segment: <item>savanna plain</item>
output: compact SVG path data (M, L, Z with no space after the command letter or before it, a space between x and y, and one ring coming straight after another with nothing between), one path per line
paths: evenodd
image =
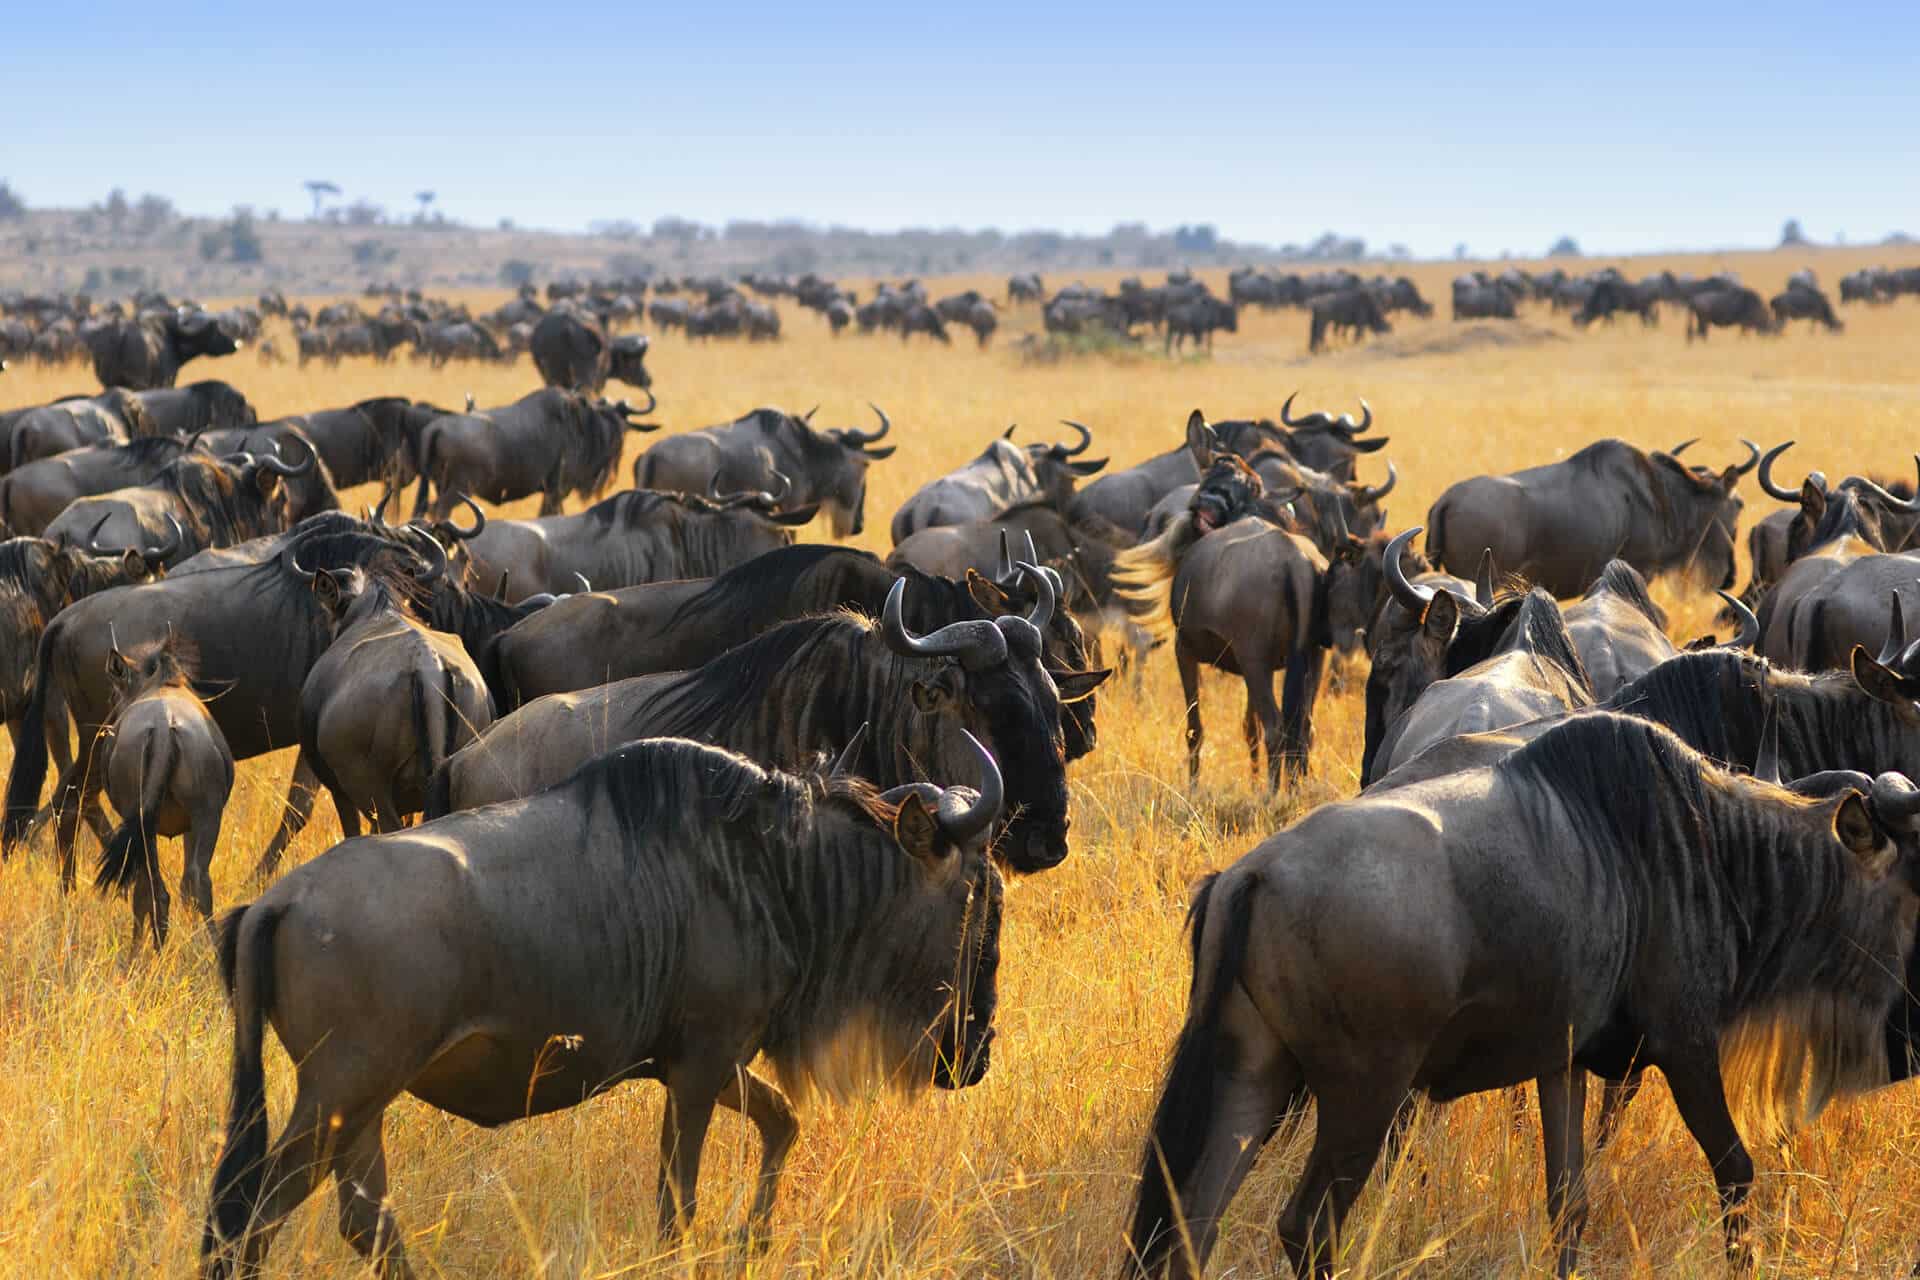
M1361 748L1363 671L1335 672L1321 698L1309 778L1271 801L1250 774L1241 741L1239 680L1210 672L1202 700L1210 736L1198 789L1185 785L1179 683L1165 652L1100 691L1098 751L1073 768L1073 850L1062 867L1014 883L1007 898L998 1040L989 1077L968 1091L810 1106L788 1168L769 1252L750 1259L728 1245L751 1191L758 1141L735 1115L717 1119L703 1168L701 1220L683 1246L667 1251L652 1234L659 1088L632 1084L572 1111L487 1132L403 1098L386 1118L392 1197L413 1265L429 1275L559 1277L886 1275L1079 1277L1117 1273L1145 1123L1186 1001L1188 966L1182 928L1189 887L1309 808L1355 792ZM1552 460L1606 435L1661 448L1698 435L1690 459L1724 464L1744 457L1737 440L1798 441L1780 472L1905 474L1920 439L1920 303L1845 308L1846 330L1685 342L1680 314L1577 333L1539 304L1517 321L1454 325L1445 318L1449 263L1411 271L1441 314L1427 321L1397 315L1392 336L1308 359L1303 312L1248 313L1209 357L1123 352L1032 362L1016 349L1038 308L1008 310L994 348L828 335L823 320L782 303L786 335L777 345L703 344L656 333L650 360L668 431L722 423L757 405L822 406L816 423L871 425L869 399L893 416L898 455L872 468L865 547L884 553L890 512L923 481L971 457L1011 422L1032 440L1072 417L1094 428L1093 452L1123 467L1180 442L1185 416L1272 416L1296 387L1303 407L1354 411L1365 396L1392 445L1360 468L1376 483L1389 456L1401 472L1387 526L1408 527L1452 480ZM125 904L60 892L44 839L0 868L0 1276L101 1277L190 1274L225 1119L231 1023L206 937L184 915L163 953L128 952ZM1395 1166L1378 1169L1343 1241L1345 1275L1465 1277L1551 1273L1537 1122L1530 1108L1487 1094L1432 1112ZM1762 1275L1903 1275L1920 1252L1920 1093L1909 1085L1833 1106L1815 1126L1777 1145L1755 1142L1754 1242ZM1592 1169L1594 1203L1582 1273L1596 1277L1724 1274L1717 1206L1705 1160L1654 1087ZM240 386L266 418L391 392L446 403L504 404L539 385L533 365L262 364L251 351L186 370ZM1229 1213L1213 1275L1284 1275L1273 1222L1310 1146L1309 1126L1272 1142ZM242 765L213 871L221 910L259 892L246 878L271 831L292 765L291 749ZM311 1198L278 1237L269 1276L359 1275L325 1193ZM1627 271L1734 269L1766 295L1810 262L1826 287L1887 251L1638 259ZM0 374L0 408L92 388L91 371L80 365ZM1660 583L1681 640L1711 629L1712 598ZM270 1115L285 1117L293 1074L277 1047L269 1051ZM304 861L339 839L325 803L292 852ZM1750 481L1743 529L1774 505ZM928 281L935 295L971 284L1001 295L997 280ZM342 494L355 511L376 497L370 488Z

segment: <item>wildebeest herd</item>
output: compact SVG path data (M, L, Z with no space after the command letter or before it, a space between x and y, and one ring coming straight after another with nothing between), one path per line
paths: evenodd
M287 1216L331 1177L345 1241L387 1275L411 1274L388 1200L381 1117L401 1092L485 1126L570 1107L629 1078L665 1085L656 1204L666 1236L693 1220L701 1149L716 1105L751 1119L764 1144L747 1237L763 1242L797 1127L790 1096L978 1085L992 1062L1005 876L1046 874L1074 848L1069 768L1098 751L1096 689L1170 641L1184 692L1189 785L1201 786L1200 668L1242 679L1249 764L1276 791L1305 773L1329 667L1366 671L1361 791L1311 812L1199 886L1191 912L1191 997L1146 1139L1124 1264L1145 1273L1197 1274L1261 1145L1315 1103L1313 1149L1279 1223L1294 1268L1330 1276L1341 1224L1380 1156L1419 1122L1410 1105L1536 1082L1560 1271L1572 1270L1587 1209L1582 1111L1589 1073L1604 1082L1603 1145L1647 1066L1658 1067L1711 1168L1734 1251L1754 1170L1734 1115L1750 1109L1771 1131L1916 1071L1914 953L1920 910L1920 764L1919 498L1902 480L1782 476L1791 442L1751 443L1709 465L1690 440L1659 450L1605 438L1556 463L1454 483L1415 528L1390 529L1383 503L1399 480L1370 406L1167 422L1164 451L1123 468L1096 452L1099 423L1010 426L892 512L888 557L798 536L862 533L869 476L916 427L882 411L837 425L765 405L697 430L661 430L644 341L615 335L615 316L562 297L529 323L543 388L493 408L382 397L265 421L225 382L122 388L0 414L4 710L15 747L1 838L10 852L44 831L66 887L76 885L83 822L98 845L95 886L131 898L132 949L168 944L171 900L158 841L184 838L179 892L210 930L235 1019L229 1120L202 1243L206 1275L250 1272ZM237 762L298 744L288 799L255 873L270 878L325 791L347 838L216 919L211 871ZM1647 580L1671 573L1721 591L1727 634L1676 647ZM1121 287L1171 338L1264 285L1236 275L1233 299ZM297 1066L291 1114L272 1133L263 1081L268 1025ZM1753 580L1733 593L1748 478L1785 505L1749 527ZM642 433L628 489L613 493L629 432ZM372 483L382 496L356 516L337 492ZM539 515L509 520L488 507L536 497ZM604 396L608 380L640 389L645 409Z

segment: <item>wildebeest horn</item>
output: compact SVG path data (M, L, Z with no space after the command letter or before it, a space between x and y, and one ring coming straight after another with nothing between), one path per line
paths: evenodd
M90 553L98 555L106 555L113 554L114 549L100 547L97 542L97 535L110 518L111 512L102 515L89 532L85 541L85 548Z
M1004 786L1002 776L992 755L971 733L963 729L962 734L977 757L980 768L980 781L977 800L970 806L962 807L960 797L952 787L943 792L938 809L939 824L950 840L962 846L989 829L1000 813L1004 799Z
M1343 435L1351 436L1362 434L1370 427L1372 419L1371 408L1363 397L1360 401L1363 412L1363 419L1357 425L1349 414L1343 414L1330 424L1334 430Z
M295 477L305 475L314 470L317 463L317 456L311 448L305 450L306 456L304 463L296 466L286 462L276 454L264 455L257 460L259 466L283 477Z
M1769 700L1765 712L1759 749L1752 773L1755 778L1776 785L1781 785L1781 776L1778 740L1778 721L1776 708L1773 702Z
M1734 469L1737 475L1743 477L1753 471L1761 457L1761 451L1757 445L1749 439L1741 438L1740 443L1748 449L1748 457L1744 463L1738 464Z
M1397 484L1397 470L1390 460L1387 465L1388 475L1386 482L1377 488L1359 484L1353 486L1356 505L1366 505L1375 504L1390 493Z
M1037 597L1036 604L1026 619L1036 630L1044 633L1053 616L1057 603L1057 592L1053 581L1047 572L1037 565L1028 561L1018 561L1015 566L1022 574L1031 578L1035 585Z
M295 539L288 542L283 549L280 558L283 569L310 586L317 576L317 571L304 568L299 562L297 556L299 540Z
M1063 456L1070 457L1085 453L1090 446L1091 440L1091 433L1089 428L1082 424L1071 420L1060 420L1062 424L1071 427L1079 434L1080 438L1077 447L1068 448L1063 444L1056 444L1053 448Z
M470 391L465 393L465 413L472 414L475 410L477 402L474 394Z
M1905 775L1895 772L1883 772L1872 781L1871 796L1874 815L1882 825L1910 832L1920 816L1920 790Z
M575 577L579 584L583 593L593 593L593 587L590 581L585 575L575 571L573 576Z
M1758 480L1764 492L1780 501L1798 503L1800 499L1800 493L1795 490L1783 489L1775 483L1772 477L1772 465L1778 457L1793 446L1795 441L1789 440L1766 451L1758 465Z
M1495 559L1491 547L1483 548L1483 555L1477 568L1475 582L1475 594L1476 602L1483 607L1490 607L1494 601L1494 585L1496 576Z
M410 524L402 532L413 534L419 545L430 549L429 555L424 558L426 566L425 571L416 576L416 581L423 586L438 582L446 573L448 566L447 552L436 537Z
M1424 530L1422 526L1415 526L1393 537L1385 550L1383 560L1391 592L1395 599L1405 608L1416 613L1423 612L1433 598L1434 589L1413 585L1405 576L1401 558L1407 545Z
M999 532L999 560L994 576L995 583L1003 586L1009 584L1015 577L1015 569L1011 554L1009 532L1003 526Z
M1014 432L1017 427L1017 423L1013 423L1004 431L1001 438L1010 440L1013 436Z
M627 408L626 414L635 415L643 415L652 413L657 406L657 398L650 388L642 387L642 392L648 396L649 402L647 406L639 409ZM621 404L625 405L624 399Z
M1311 418L1296 420L1290 417L1290 408L1298 393L1296 388L1286 399L1283 403L1280 414L1282 423L1290 427L1296 427L1306 425Z
M869 406L880 420L880 430L872 433L868 433L856 428L846 428L841 434L842 443L850 447L860 448L878 441L886 436L890 430L890 421L888 416L876 405L869 401Z
M184 530L180 522L172 512L167 512L166 517L172 532L170 542L145 549L140 554L150 563L159 563L169 559L181 549L185 541Z
M1689 438L1674 446L1665 451L1670 455L1668 456L1678 457L1682 455L1686 449L1690 448L1693 444L1697 442L1697 437L1693 438Z
M1888 637L1876 659L1880 664L1885 665L1897 662L1907 643L1904 611L1897 588L1891 593Z
M1756 616L1743 601L1723 590L1716 590L1730 612L1737 618L1739 625L1738 633L1726 643L1726 647L1751 651L1760 638L1760 625Z
M1901 499L1870 479L1861 477L1858 481L1859 486L1880 502L1895 510L1909 513L1920 512L1920 493L1911 499ZM1915 455L1916 467L1920 470L1920 455Z
M502 571L499 583L494 594L497 599L505 600L507 593L510 576L510 568Z
M844 746L827 771L829 777L841 777L852 776L851 769L853 764L857 759L867 737L871 726L871 721L864 721Z
M808 410L805 414L801 415L801 421L809 424L821 405L817 404Z
M1844 790L1855 790L1865 795L1872 795L1874 781L1862 772L1841 769L1816 772L1785 784L1788 789L1805 796L1823 798L1830 797Z
M473 514L474 522L469 528L463 529L449 519L435 522L433 527L436 533L442 533L460 540L470 539L477 536L484 530L487 520L485 513L473 498L464 492L456 495L456 502L466 507ZM382 509L386 500L383 494Z
M883 634L890 648L898 653L929 657L955 656L970 670L997 665L1007 657L1007 642L1005 636L993 621L977 619L953 622L924 637L913 636L905 626L902 614L906 580L898 578L890 590L883 611L882 622Z
M117 633L114 623L110 618L109 623L110 655L125 666L126 660L117 643Z

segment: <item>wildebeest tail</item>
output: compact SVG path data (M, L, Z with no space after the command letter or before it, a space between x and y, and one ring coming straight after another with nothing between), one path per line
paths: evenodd
M1433 505L1428 514L1425 553L1429 564L1438 570L1452 571L1445 561L1445 539L1446 503L1444 498Z
M140 792L137 811L125 816L121 826L112 834L100 856L94 886L102 893L125 892L143 875L151 883L158 878L157 841L154 827L177 757L172 732L149 734L142 746Z
M450 760L443 760L430 776L427 787L422 819L424 821L446 816L451 810L451 790L452 780Z
M234 1018L234 1039L227 1137L214 1174L212 1198L202 1242L203 1274L211 1280L225 1280L232 1260L225 1251L243 1237L263 1194L269 1134L264 1081L264 1024L270 1010L275 982L273 957L275 936L285 908L240 906L223 917L218 926L217 953Z
M453 677L451 671L443 671L439 690L430 689L420 673L416 673L412 686L412 705L417 762L423 787L430 786L436 774L446 761L449 743L458 730L450 721L458 712L454 697ZM437 692L443 705L436 709L431 704Z
M1175 627L1171 609L1172 586L1180 558L1201 535L1195 528L1191 512L1181 512L1156 539L1116 552L1112 560L1111 579L1115 594L1130 619L1157 640L1169 640Z
M48 746L46 723L49 684L52 679L50 656L57 636L64 634L57 618L42 634L37 651L34 682L26 713L15 748L14 760L8 783L4 824L0 826L0 850L10 850L25 834L38 808L40 793L45 778Z
M1187 1018L1177 1039L1150 1127L1129 1241L1133 1261L1149 1274L1156 1272L1182 1243L1175 1189L1187 1181L1201 1158L1213 1122L1215 1076L1226 1063L1217 1024L1221 1001L1241 973L1250 932L1253 881L1243 876L1231 882L1222 901L1215 902L1219 875L1206 877L1197 890L1189 918L1194 969ZM1210 919L1218 915L1217 946L1203 952Z

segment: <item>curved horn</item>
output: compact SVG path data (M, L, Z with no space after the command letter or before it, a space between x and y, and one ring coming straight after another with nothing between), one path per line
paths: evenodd
M1743 477L1753 471L1761 457L1761 451L1755 443L1743 437L1739 442L1748 449L1748 457L1744 463L1737 464L1735 468L1736 475Z
M1384 552L1384 564L1392 596L1405 608L1416 613L1423 612L1434 596L1433 588L1418 587L1407 580L1401 560L1406 546L1424 529L1420 526L1415 526L1393 537Z
M119 661L122 665L126 665L126 660L117 643L117 631L111 618L109 621L110 655Z
M464 540L476 537L486 526L487 518L483 510L471 496L465 493L456 494L456 501L467 508L473 514L474 522L468 529L463 529L449 519L435 522L434 528L436 532L443 532L457 539ZM384 494L381 505L384 510L386 498Z
M1899 593L1896 588L1891 594L1888 637L1876 659L1883 666L1897 662L1907 644L1906 628L1903 607Z
M1007 639L992 620L968 620L951 623L924 637L916 637L907 630L902 614L906 581L898 578L890 590L883 611L882 621L883 637L895 653L927 657L956 656L969 668L992 665L1004 660L1007 652Z
M1787 490L1777 485L1772 478L1772 466L1776 459L1794 445L1795 441L1789 440L1766 451L1758 465L1758 481L1764 491L1770 496L1780 501L1798 503L1800 499L1800 493L1796 490Z
M1361 422L1351 430L1348 434L1356 435L1363 434L1370 428L1372 421L1371 407L1363 396L1360 400L1363 413ZM1343 421L1351 421L1347 415L1343 415Z
M1033 563L1019 560L1016 564L1017 569L1032 580L1036 589L1037 601L1026 620L1038 631L1044 633L1053 616L1057 603L1056 589L1048 573Z
M637 409L629 408L625 416L642 416L652 413L657 407L657 398L649 387L641 387L642 392L648 396L649 402L646 407Z
M828 777L852 777L852 765L857 759L868 735L871 725L871 721L864 721L847 742L826 772Z
M413 526L409 526L403 531L415 535L415 540L421 546L429 549L429 556L423 557L426 569L416 576L416 581L423 586L435 584L447 573L448 559L446 551L437 538L428 533Z
M276 454L262 455L258 460L259 466L283 477L295 477L305 475L313 471L317 463L317 455L308 448L304 464L295 466L286 462Z
M114 554L114 550L100 547L97 542L97 536L112 515L111 511L101 516L89 532L85 541L85 547L88 552L97 555L107 555Z
M1672 457L1679 457L1698 440L1698 437L1689 438L1665 451Z
M297 559L299 539L288 541L281 553L280 558L282 568L309 586L313 583L317 575L316 571L305 569Z
M1361 484L1352 487L1358 491L1354 494L1356 505L1365 505L1376 504L1393 490L1397 483L1397 470L1390 459L1387 465L1388 475L1386 482L1377 488Z
M1068 448L1061 444L1057 444L1053 447L1065 457L1077 456L1085 453L1090 446L1091 440L1091 430L1084 425L1078 422L1062 419L1061 423L1076 430L1080 437L1077 447Z
M1872 795L1874 781L1862 772L1841 769L1817 772L1785 783L1788 789L1798 794L1813 797L1830 797L1844 790L1856 790L1865 795Z
M1298 393L1297 389L1287 397L1282 406L1280 416L1283 424L1290 427L1298 427L1306 424L1308 419L1294 420L1290 415L1290 408Z
M1475 582L1475 594L1476 602L1483 607L1490 607L1494 602L1496 571L1494 557L1491 547L1483 548L1483 555L1477 568Z
M1761 636L1760 625L1756 615L1743 601L1723 590L1717 590L1718 594L1728 609L1737 618L1739 626L1737 634L1725 643L1726 647L1751 651Z
M1869 478L1857 478L1858 487L1889 508L1906 513L1920 512L1920 493L1915 498L1902 500ZM1916 462L1920 464L1920 455L1916 455Z
M876 432L868 433L856 428L847 428L841 432L842 443L850 447L860 448L878 441L888 434L891 426L889 417L876 405L869 401L869 406L880 420L880 429Z
M166 518L171 528L172 536L169 542L141 551L142 557L151 563L163 562L169 559L183 547L185 540L184 530L180 522L172 512L168 512Z
M1755 778L1776 785L1781 785L1778 720L1775 704L1770 699L1766 707L1758 754L1752 772Z
M1883 825L1910 832L1920 815L1920 789L1903 775L1895 772L1885 772L1874 778L1870 794L1875 816Z
M592 593L594 589L590 581L585 575L575 571L573 575L579 584L581 589L582 593Z
M939 825L946 836L956 844L964 846L988 830L998 817L1004 801L1004 786L1002 776L992 755L971 733L963 729L962 734L975 754L980 768L978 799L970 806L962 807L954 790L943 791L937 811Z

